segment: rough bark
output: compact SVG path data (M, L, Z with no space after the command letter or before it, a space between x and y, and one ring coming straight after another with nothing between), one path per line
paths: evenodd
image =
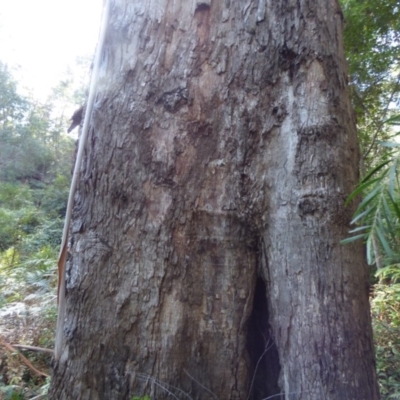
M126 399L147 394L153 399L261 399L284 392L275 398L313 400L378 399L368 301L368 275L360 246L340 246L339 241L346 236L352 210L343 208L344 201L357 181L358 145L346 87L346 72L342 46L342 15L335 0L265 0L149 1L113 0L96 102L78 190L76 194L67 285L67 313L63 353L53 372L51 399Z

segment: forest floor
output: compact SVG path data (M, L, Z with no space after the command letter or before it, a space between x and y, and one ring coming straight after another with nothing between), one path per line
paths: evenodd
M50 375L52 354L41 349L52 350L55 325L55 308L42 307L34 303L29 305L24 302L15 302L0 308L0 400L25 400L34 398L39 395L45 393L49 380L48 376ZM20 346L32 346L38 349L33 350L25 349Z

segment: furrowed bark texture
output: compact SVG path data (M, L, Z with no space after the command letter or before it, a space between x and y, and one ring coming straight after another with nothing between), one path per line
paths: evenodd
M148 394L153 399L261 399L284 392L275 398L313 400L378 399L368 301L367 273L360 246L340 246L339 241L347 235L352 209L345 209L343 203L357 181L358 150L354 122L346 88L346 73L341 39L342 15L335 0L264 0L152 1L113 0L92 122L75 203L67 287L67 313L63 353L53 372L51 399L127 399Z

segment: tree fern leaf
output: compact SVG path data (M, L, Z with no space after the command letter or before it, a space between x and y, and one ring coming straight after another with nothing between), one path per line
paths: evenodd
M400 114L399 114L385 120L384 123L391 125L397 126L395 125L400 125Z
M374 254L372 240L372 236L371 231L368 235L368 237L366 243L366 248L367 262L370 266L371 265L374 263L375 257L374 259Z
M362 212L358 214L356 211L355 216L351 222L351 224L355 224L360 220L373 212L375 212L377 208L377 206L376 205L369 207Z
M375 200L376 197L380 195L383 190L383 188L381 185L377 185L363 200L360 204L358 208L358 209L362 209L366 207L371 201Z
M382 177L378 177L369 181L359 184L355 190L350 194L345 203L346 206L357 196L363 193L367 187L368 187L377 182L382 180Z
M389 192L393 197L394 195L394 188L397 175L397 170L398 160L397 156L393 161L393 163L390 169L389 176Z
M347 244L355 241L360 239L364 239L365 238L367 234L365 233L363 234L361 234L354 236L341 240L340 244Z
M361 183L367 182L371 176L372 176L392 161L391 159L390 159L383 162L377 166L367 173L367 175L362 179ZM388 171L383 171L382 176L383 177L387 172Z
M356 228L349 231L349 233L354 233L364 230L369 229L373 226L371 225L363 225L365 226L361 226Z
M387 224L387 228L386 229L392 240L395 240L395 236L396 231L395 227L396 221L392 211L388 204L386 197L387 196L383 196L382 200L384 215L385 213L385 219Z
M389 193L389 198L391 202L393 207L396 214L396 217L400 219L400 209L397 203L397 202L392 194Z
M393 252L391 248L384 235L378 226L377 227L376 225L375 230L380 241L385 251L386 255L390 256L389 257L393 256Z

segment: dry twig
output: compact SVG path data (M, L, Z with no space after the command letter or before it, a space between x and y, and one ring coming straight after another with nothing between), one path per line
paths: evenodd
M36 369L28 359L19 352L15 347L10 344L6 343L5 341L0 338L0 345L12 352L16 352L24 364L26 364L36 375L40 376L49 377L49 375Z

